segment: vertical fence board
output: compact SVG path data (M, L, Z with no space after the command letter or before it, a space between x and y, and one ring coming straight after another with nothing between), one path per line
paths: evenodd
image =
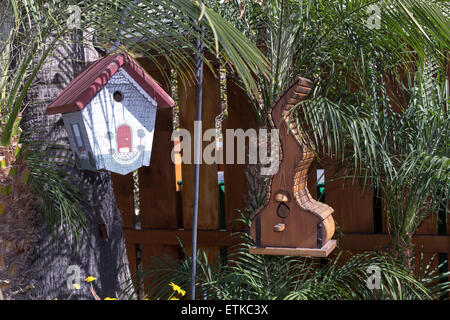
M131 173L126 175L122 175L114 173L111 173L111 179L113 183L114 192L115 196L116 204L121 213L122 220L122 224L124 228L135 228L134 211L133 181Z
M388 233L388 218L386 208L385 200L383 199L381 199L381 203L382 217L382 227L383 233Z
M247 228L244 224L236 222L236 219L240 218L240 214L236 210L244 210L245 206L245 197L248 191L246 176L245 177L246 164L226 164L224 167L225 197L225 209L226 225L227 229L241 230ZM228 117L223 123L224 161L226 161L227 146L228 142L226 138L226 129L242 129L245 131L250 128L258 128L258 123L255 114L246 92L241 89L231 77L227 77L227 83ZM236 160L236 143L234 143L234 154Z
M437 235L437 215L434 213L430 213L421 223L417 229L415 234L419 235L422 234L433 235ZM437 268L439 264L438 253L423 253L423 262L424 266L428 264L431 260L433 258L431 265L431 270ZM416 262L419 263L421 254L423 248L417 246L415 247L416 255Z
M446 214L446 232L449 236L450 234L450 219L448 214Z
M143 228L159 228L164 229L177 228L176 209L176 191L175 170L174 165L170 159L172 147L171 141L172 125L172 117L171 110L167 109L158 109L150 166L139 168L139 175L140 201L141 223Z
M174 164L171 160L171 154L173 147L173 143L171 139L173 128L173 110L169 108L167 109L158 109L156 117L154 136L150 166L139 168L140 213L141 225L143 229L174 229L178 227L177 223L176 208L176 189L175 168ZM156 245L142 244L142 260L145 266L151 256L161 256L166 254L176 259L178 258L178 246ZM170 84L166 78L149 59L140 59L140 63L143 67L161 86L164 90L170 94L171 90ZM170 75L170 69L165 72Z
M135 228L134 211L134 207L133 184L132 174L122 175L114 173L111 173L111 178L113 185L116 203L117 206L121 214L123 228L133 229ZM125 241L130 271L133 278L136 273L137 267L136 244L130 242L125 239Z
M308 175L307 186L310 193L312 197L313 198L317 200L318 199L317 180L317 173L318 165L317 161L313 161L310 166L309 170L308 171Z
M421 223L417 229L416 234L437 234L437 215L434 213L430 213Z
M178 89L179 94L180 116L180 127L188 130L191 134L191 157L192 155L191 164L182 163L182 207L184 228L188 229L192 229L192 221L194 194L194 142L196 137L194 135L194 123L196 115L196 104L197 84L191 83L184 85L179 81ZM219 225L218 181L217 178L217 168L216 164L206 164L201 161L199 179L198 229L209 230L218 229ZM202 133L211 128L215 128L215 118L220 112L220 92L219 79L215 77L209 68L205 68L204 71L202 119ZM208 248L212 258L218 254L218 248ZM204 141L202 149L211 143L211 141Z
M351 178L343 180L343 173L336 173L332 165L327 165L325 169L325 195L326 203L331 206L334 210L333 216L339 225L342 232L356 232L373 233L373 193L367 186L363 193L362 188L358 185L358 181Z
M438 267L439 263L439 252L434 253L424 252L427 249L417 245L414 247L416 259L415 258L416 266L416 272L418 272L421 267L422 271L419 276L424 277L433 276L437 276L437 273L428 274ZM423 220L417 229L415 233L417 235L437 235L437 217L435 213L431 213ZM427 271L425 270L427 265L431 266ZM437 282L434 283L437 284Z

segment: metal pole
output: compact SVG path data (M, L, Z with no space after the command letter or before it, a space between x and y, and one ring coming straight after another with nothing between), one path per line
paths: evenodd
M192 259L191 282L191 299L195 301L196 295L196 279L197 257L197 236L198 214L199 183L199 175L201 151L201 143L202 135L198 131L195 137L194 136L195 141L194 154L194 191L192 237ZM196 41L196 46L199 53L195 55L196 73L195 71L198 84L197 95L197 101L196 120L201 122L202 116L202 97L203 75L203 61L202 57L204 48L199 37ZM200 27L201 36L203 36L203 28ZM203 4L206 2L202 0Z

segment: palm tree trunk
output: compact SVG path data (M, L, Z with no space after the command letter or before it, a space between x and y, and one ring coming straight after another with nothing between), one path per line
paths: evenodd
M66 169L70 176L78 178L83 183L79 187L85 192L90 208L85 212L88 232L82 233L81 245L77 251L73 250L72 236L61 234L54 241L49 233L48 226L41 211L37 215L35 226L38 236L33 256L28 266L33 272L29 282L34 288L31 295L32 299L66 299L73 290L69 290L67 282L80 284L81 288L72 295L70 299L93 299L89 284L83 280L90 275L97 279L91 283L100 298L111 297L120 297L124 281L130 278L127 256L122 231L121 215L116 205L109 172L98 172L82 171L73 166ZM87 63L98 58L96 50L79 43L80 33L75 33L61 42L38 74L34 87L28 92L27 101L28 105L23 114L21 126L29 142L33 141L53 143L69 146L68 138L60 115L49 116L44 113L46 107L71 80L86 67ZM102 237L99 230L102 224L106 227L107 237ZM74 157L70 150L59 156ZM76 272L78 266L80 271L79 278Z

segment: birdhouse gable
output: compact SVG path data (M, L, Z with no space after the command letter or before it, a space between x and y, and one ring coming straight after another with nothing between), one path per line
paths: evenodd
M138 93L144 97L149 103L156 107L158 105L155 99L151 96L137 83L133 77L129 75L124 68L120 68L111 78L108 82L106 86L111 94L107 95L107 97L111 102L119 100L123 100L124 97L114 96L115 93L123 94L125 90L128 91L127 99L132 100L134 96L132 95L137 95ZM134 90L131 89L130 85L133 86ZM118 90L112 90L113 88Z

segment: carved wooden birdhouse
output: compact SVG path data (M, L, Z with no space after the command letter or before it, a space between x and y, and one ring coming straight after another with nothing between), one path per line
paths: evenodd
M312 198L307 188L307 178L309 166L314 159L314 155L311 149L304 143L308 137L297 126L296 121L291 112L293 107L308 96L312 86L312 82L303 78L297 78L279 97L270 110L272 126L279 129L280 147L281 151L280 158L281 162L277 173L271 177L265 204L252 215L251 234L256 246L250 248L250 252L256 254L309 256L325 257L336 247L336 241L331 239L334 233L335 227L331 207Z
M80 169L97 170L103 169L122 174L126 174L135 170L142 166L149 166L156 118L157 108L167 108L175 105L172 99L128 54L111 54L97 61L88 67L71 82L47 108L46 113L51 114L61 113L77 165Z

